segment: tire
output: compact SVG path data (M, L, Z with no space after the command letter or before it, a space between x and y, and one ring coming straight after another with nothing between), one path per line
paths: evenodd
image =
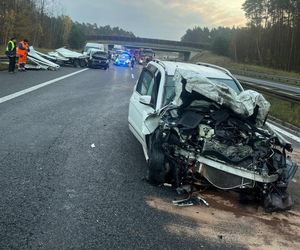
M163 183L166 181L167 171L165 161L165 157L161 144L158 133L156 132L152 137L150 143L149 157L148 164L147 175L147 179L150 183L154 185L158 185Z
M73 65L75 68L79 68L80 67L80 63L78 59L74 59Z
M87 66L87 63L85 59L80 59L79 62L80 67L82 67L83 68Z

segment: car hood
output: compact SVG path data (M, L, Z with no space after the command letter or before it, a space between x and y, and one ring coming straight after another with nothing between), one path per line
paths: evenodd
M242 91L241 93L237 94L233 89L222 83L218 84L211 81L199 73L187 70L177 69L174 76L175 84L175 97L172 103L177 106L184 106L192 104L192 102L198 99L203 99L203 97L212 101L218 105L223 106L231 110L238 115L247 118L252 116L257 126L262 126L266 119L270 109L270 103L258 92L251 90Z

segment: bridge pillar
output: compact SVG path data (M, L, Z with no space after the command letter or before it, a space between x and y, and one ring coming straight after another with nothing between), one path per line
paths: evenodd
M191 56L191 52L183 52L183 58L185 62L189 61Z

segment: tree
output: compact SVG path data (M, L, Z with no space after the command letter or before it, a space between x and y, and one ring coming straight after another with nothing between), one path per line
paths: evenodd
M220 55L227 56L228 56L229 52L229 41L225 38L221 36L219 36L215 38L212 45L212 50L216 53Z
M79 25L75 23L75 24L72 25L71 30L69 34L68 43L70 47L74 49L78 49L82 48L85 42L85 36L83 32L79 26Z

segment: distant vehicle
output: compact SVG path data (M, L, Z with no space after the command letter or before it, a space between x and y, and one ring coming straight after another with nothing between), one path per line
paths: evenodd
M127 68L130 64L131 60L131 56L127 53L123 53L117 57L114 63L115 65L120 66L127 66Z
M118 56L124 53L126 51L122 50L113 48L111 52L111 58L112 60L116 60Z
M155 55L154 51L151 49L141 49L138 58L138 63L142 65L145 64L146 64L154 59Z
M89 52L89 50L94 49L100 50L101 51L105 51L107 50L104 45L105 44L95 43L86 43L85 48L84 46L83 54L88 54Z
M91 68L101 68L105 69L105 70L109 68L109 57L107 52L103 51L101 51L93 49L92 51L91 49L90 55L88 61L88 67Z

